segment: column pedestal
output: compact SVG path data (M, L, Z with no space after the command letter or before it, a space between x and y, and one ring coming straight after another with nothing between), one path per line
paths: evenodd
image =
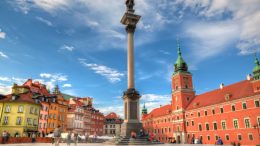
M140 115L139 111L139 102L140 94L133 88L129 89L128 88L126 92L125 90L123 97L124 101L124 111L125 119L123 125L122 123L121 132L121 136L126 137L130 137L132 131L136 133L137 134L142 128L142 124L139 119L140 119L139 116Z

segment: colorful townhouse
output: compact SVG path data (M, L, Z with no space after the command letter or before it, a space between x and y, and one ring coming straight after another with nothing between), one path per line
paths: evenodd
M0 101L0 108L1 112L0 123L0 134L4 131L10 132L10 136L15 137L29 137L33 134L31 133L36 133L38 130L38 123L41 106L38 99L37 100L37 95L33 94L29 89L27 86L18 86L14 84L12 89L12 93L1 98Z
M103 134L109 136L119 136L121 132L121 124L123 123L123 119L120 118L116 113L112 112L110 113L109 114L105 116L104 123Z
M53 92L53 95L51 99L50 97L49 104L49 115L48 120L47 133L53 133L55 128L59 126L61 127L62 132L66 132L67 130L67 119L68 105L66 101L63 97L60 91L58 86L56 86Z
M93 108L88 109L91 111L91 129L90 133L91 135L95 135L95 134L99 136L102 136L103 134L104 121L104 117L103 113L102 113L98 110L92 107Z
M42 137L44 137L47 133L48 116L49 112L49 102L52 96L46 88L46 86L37 81L33 82L32 79L28 79L23 85L28 87L30 91L37 95L37 99L38 98L41 105L41 108L39 118L38 135Z
M39 118L38 134L41 136L44 136L50 133L52 133L57 126L61 126L62 130L62 131L66 132L67 124L67 116L68 106L60 91L58 86L55 87L53 93L51 94L48 90L45 85L37 81L32 82L32 79L28 79L22 86L28 87L29 91L33 93L40 103L41 104L41 108Z
M215 143L219 137L223 140L224 144L240 143L241 144L253 145L260 144L260 136L259 132L260 126L260 66L259 59L255 56L255 66L253 70L253 76L249 75L245 78L247 79L227 86L221 84L219 89L216 89L196 96L193 85L192 74L188 71L188 66L182 57L180 49L178 46L178 57L174 67L174 72L172 76L172 95L171 104L165 105L158 108L154 109L148 114L145 107L143 110L142 121L145 131L155 135L155 139L164 142L176 141L178 143L191 143L195 139L200 139L203 144L215 144Z
M85 134L84 131L83 127L84 125L84 111L83 104L76 99L78 98L70 98L69 103L69 109L67 115L67 117L68 121L67 119L68 130L74 133L83 134L83 135Z

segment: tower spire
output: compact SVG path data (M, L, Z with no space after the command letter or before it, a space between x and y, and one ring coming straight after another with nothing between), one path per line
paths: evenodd
M254 53L255 62L255 66L253 70L253 76L254 80L259 80L260 78L260 64L258 59L256 53Z
M182 57L180 46L179 40L177 37L177 43L176 41L177 45L177 51L178 55L175 65L174 64L175 70L174 68L174 73L181 72L188 72L188 67L186 63Z
M145 106L145 101L143 107L142 111L142 115L147 114L147 108Z
M181 57L181 53L180 46L179 38L177 38L176 42L177 40L177 48L178 52L177 53L179 54L177 55Z

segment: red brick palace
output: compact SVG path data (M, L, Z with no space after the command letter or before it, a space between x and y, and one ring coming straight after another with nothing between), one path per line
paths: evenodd
M253 70L253 76L248 75L247 79L227 86L221 84L219 89L204 93L199 95L195 95L192 80L192 74L188 71L188 67L181 55L180 47L178 47L178 57L174 66L175 68L172 77L172 100L171 104L162 106L153 110L149 113L147 113L147 109L142 109L142 121L145 131L154 134L156 139L163 142L168 142L174 138L179 143L191 143L192 138L201 139L203 144L214 144L219 136L225 144L237 143L251 145L260 144L260 110L259 106L260 94L260 64L257 56L255 59L255 66Z

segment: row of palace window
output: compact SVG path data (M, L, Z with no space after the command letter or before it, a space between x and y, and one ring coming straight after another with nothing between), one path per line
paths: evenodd
M112 134L116 134L116 131L114 130L110 130L105 129L105 134ZM109 130L109 133L108 132Z
M110 125L109 127L111 128L115 128L115 125ZM108 126L109 125L105 125L105 128L108 128Z
M81 123L76 123L76 122L72 125L75 125L72 127L77 128L83 128L83 124Z
M42 129L47 128L47 123L39 123L39 128L44 128ZM48 123L48 128L56 128L55 125L55 123ZM62 126L61 124L62 128L64 127L63 123Z
M245 128L251 128L250 118L249 120L249 118L245 118L244 120ZM240 128L239 127L238 119L233 119L233 127L236 129ZM226 123L227 122L223 120L222 122L221 120L221 125L223 130L225 130L227 128ZM217 130L218 129L217 124L217 122L213 122L213 130ZM199 131L202 131L203 130L202 125L203 124L198 124ZM209 125L207 122L205 125L205 129L208 130L210 130ZM259 127L260 125L260 117L258 117L257 120ZM191 121L191 125L194 126L194 121ZM186 126L189 126L189 122L186 122Z
M38 109L33 107L30 107L30 114L33 114L38 115ZM18 107L18 111L16 112L20 113L23 113L24 109L24 106L23 105L19 105ZM5 108L5 113L10 113L11 111L11 106L9 105L8 104Z
M37 119L27 118L27 125L30 125L37 126L37 122L38 124ZM3 121L3 125L8 125L9 123L9 117L8 116L4 116ZM18 116L16 119L16 125L21 125L22 123L22 117Z
M162 129L159 128L157 129L153 129L153 133L155 134L158 133L156 134L162 133L160 134L166 133L170 133L171 132L171 128L160 128ZM147 131L150 132L152 133L152 131ZM178 126L177 128L179 128ZM179 131L179 130L178 129L178 131Z
M255 100L255 107L260 107L260 105L259 100ZM242 105L242 109L247 109L247 105L246 102L243 102ZM231 106L231 111L234 111L232 112L236 111L236 106L234 105ZM222 107L220 107L220 113L224 113L224 108ZM208 115L208 111L206 109L204 112L205 117L206 116ZM212 108L212 114L214 115L216 113L214 108L213 110ZM197 113L199 118L201 116L201 112L200 112ZM189 114L192 116L193 116L193 113ZM187 114L186 117L188 116Z
M148 125L153 123L154 124L158 123L157 124L165 122L166 124L167 120L166 118L164 119L159 120L148 122L146 122L145 125ZM259 100L255 100L255 107L260 107L260 105ZM247 109L247 105L246 102L243 102L242 104L242 108L245 109ZM236 111L236 107L237 106L233 105L232 104L231 109L233 112ZM224 108L222 107L220 107L220 113L224 113ZM204 113L205 117L206 116L208 115L208 111L205 110ZM213 115L216 114L215 109L212 109L212 113ZM201 115L201 112L198 112L198 117L202 116ZM180 117L178 116L177 115L176 120L180 120ZM170 118L168 118L168 122L170 122ZM193 113L190 113L191 116L193 116ZM172 120L173 121L174 121L173 117ZM186 117L188 116L187 114Z
M253 140L254 138L253 139L253 134L252 133L248 133L248 138L249 140ZM237 140L241 141L242 139L242 135L241 134L237 134ZM229 141L230 139L230 138L229 134L226 134L225 136L225 140ZM210 135L207 135L206 137L209 142L211 139ZM217 135L215 135L215 140L218 140L219 136ZM200 136L200 140L201 139L204 137ZM194 137L194 134L191 135ZM189 135L188 133L188 137L189 139ZM234 140L233 138L232 140Z
M41 110L46 111L50 110L48 108L48 106L45 106L43 105ZM52 109L57 110L57 107L55 106L50 106L51 111ZM65 110L66 109L58 108L60 112L65 112Z
M169 117L167 121L166 117L165 119L157 120L143 123L146 125L152 124L156 124L157 122L157 124L162 123L164 122L165 124L168 120L169 123L171 120ZM179 120L179 116L177 116L177 120ZM173 121L174 121L173 117L172 120Z
M49 119L51 119L53 118L55 121L57 117L56 114L51 115L53 114L49 114ZM64 121L64 115L58 115L58 120L63 121ZM45 115L44 118L46 121L47 117L46 116L48 115ZM40 118L42 119L42 115Z

